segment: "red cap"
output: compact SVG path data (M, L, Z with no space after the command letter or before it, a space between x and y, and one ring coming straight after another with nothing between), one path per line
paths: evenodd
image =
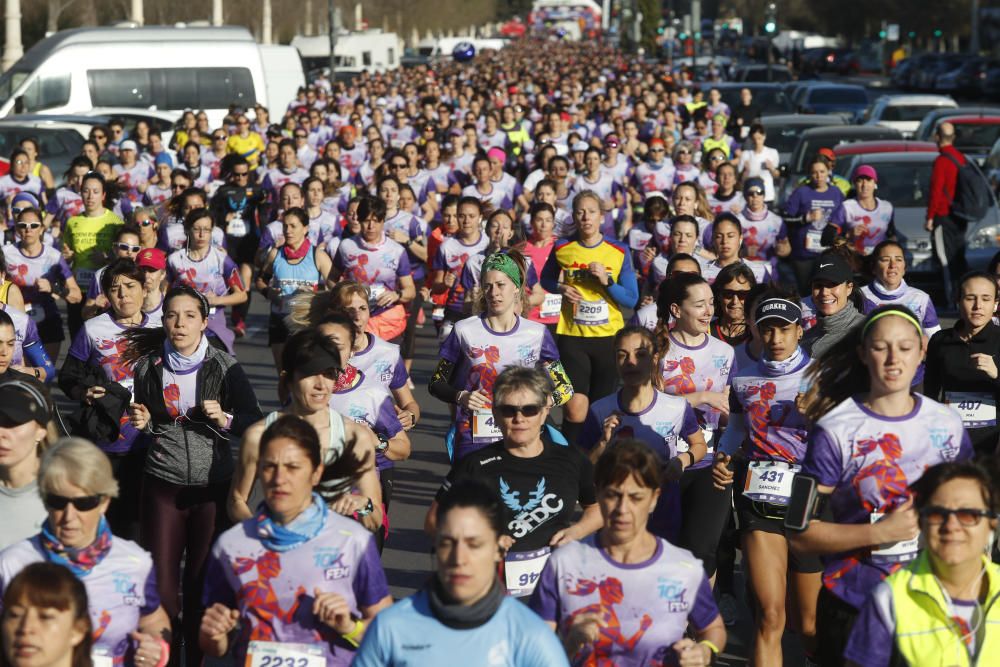
M135 261L137 267L142 268L149 268L155 270L162 270L166 268L166 255L163 251L156 248L146 248L139 252Z
M829 148L821 148L816 152L820 155L828 159L836 161L836 156L833 150Z

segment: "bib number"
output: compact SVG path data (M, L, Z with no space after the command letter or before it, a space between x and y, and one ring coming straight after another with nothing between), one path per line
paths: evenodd
M492 411L488 410L475 410L472 416L472 435L474 440L484 440L493 441L502 439L503 436L497 425Z
M432 320L435 322L439 322L443 321L445 314L445 309L443 306L439 306L432 309Z
M597 326L609 323L609 306L607 302L603 300L596 301L581 301L576 304L574 312L574 322L579 325L586 326Z
M996 398L991 394L976 392L946 392L946 402L956 408L960 414L965 428L973 428L991 426L995 426L997 422Z
M91 658L93 667L113 667L114 661L112 656L107 654L104 649L94 649L91 653Z
M562 303L562 295L547 293L541 306L540 305L539 316L543 318L557 317L560 315Z
M265 641L250 641L245 662L245 667L326 667L326 660L321 649L310 644L269 642Z
M371 306L375 306L379 298L386 290L385 286L381 284L373 284L370 288L369 302Z
M504 569L506 586L510 595L514 597L524 597L530 595L536 586L541 573L551 553L549 546L536 551L520 553L508 553L505 559L505 565Z
M85 288L89 287L93 281L96 273L96 271L88 269L80 269L76 271L76 278L79 285L85 292Z
M812 252L821 252L824 247L822 243L822 230L810 229L806 231L805 244L805 250Z
M242 217L237 216L229 221L226 228L226 234L233 237L242 237L246 236L247 232L246 224Z
M871 555L871 561L878 563L891 563L906 562L911 560L916 556L919 549L920 536L918 535L916 538L889 544L880 545L879 548L872 548ZM873 512L870 516L870 522L873 524L882 519L884 515L882 512Z
M792 481L797 472L801 470L801 466L784 462L762 461L752 461L749 465L744 490L744 496L750 500L784 506L788 504L792 488Z

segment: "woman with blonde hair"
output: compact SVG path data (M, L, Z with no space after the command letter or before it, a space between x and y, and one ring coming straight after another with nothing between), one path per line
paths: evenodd
M107 456L91 442L81 438L63 438L46 452L41 462L38 485L47 513L41 532L10 547L0 554L0 588L5 589L20 570L33 563L48 562L65 566L83 581L87 590L91 620L95 629L93 655L115 662L128 660L137 665L165 664L170 652L170 620L160 603L151 555L133 542L113 535L104 513L118 494L118 485Z

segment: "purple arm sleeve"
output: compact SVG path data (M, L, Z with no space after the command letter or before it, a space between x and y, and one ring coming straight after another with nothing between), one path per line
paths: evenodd
M220 555L214 548L206 565L206 573L205 584L202 596L203 605L207 608L216 603L220 603L229 608L235 608L237 604L236 595L229 583Z
M407 253L404 251L400 256L400 258L396 273L397 277L410 276L412 273L412 268Z
M839 483L843 469L842 452L837 442L824 429L815 427L810 436L805 459L803 463L803 473L814 477L819 485L834 487Z
M406 385L409 379L409 375L401 358L397 357L396 362L393 369L393 373L389 384L390 390L396 390Z
M962 439L959 452L956 457L955 461L964 461L971 460L974 454L974 452L968 430L963 429L962 434Z
M447 266L444 253L440 245L432 260L431 265L432 270L446 270Z
M551 557L541 572L538 583L529 601L529 607L545 621L558 623L560 619L559 581Z
M140 609L140 616L146 616L153 613L160 607L161 603L157 587L155 566L151 566L149 573L148 573L144 587L144 594L145 604Z
M702 576L691 612L688 619L696 631L701 631L708 627L719 615L719 611L712 593L712 590L707 577Z
M453 329L441 346L439 350L439 357L456 365L462 356L459 341L455 332Z
M603 435L602 423L591 409L588 413L582 426L578 440L578 444L584 451L591 451Z
M683 420L681 425L680 434L682 437L686 438L695 433L700 432L700 428L696 414L690 404L685 401L684 413Z
M360 561L357 566L356 575L353 580L352 587L356 599L360 607L370 607L390 595L386 578L374 540L369 537L367 545Z
M78 332L69 349L68 354L83 362L87 362L91 356L92 350L91 340L87 334L86 328L82 327Z
M540 359L542 362L555 361L559 360L560 356L554 339L550 331L547 328L543 330L543 339L540 354Z

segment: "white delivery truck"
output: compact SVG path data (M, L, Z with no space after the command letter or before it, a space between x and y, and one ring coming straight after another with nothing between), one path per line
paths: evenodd
M363 71L373 73L395 70L399 67L402 51L399 38L395 33L386 33L377 28L365 31L350 33L345 31L336 36L335 55L338 76L355 75ZM328 35L314 36L298 36L293 37L290 44L300 52L305 69L311 73L329 67L330 52Z
M299 89L306 86L306 81L301 57L297 49L288 45L259 45L267 90L267 105L271 113L271 118L277 120L288 108L297 95Z
M195 27L159 26L137 27L127 25L120 27L80 28L57 32L37 43L0 78L0 117L21 113L70 114L98 107L123 107L155 109L179 114L186 109L204 109L209 116L211 127L218 127L231 104L250 109L256 102L270 107L268 86L261 50L248 30L241 27Z

